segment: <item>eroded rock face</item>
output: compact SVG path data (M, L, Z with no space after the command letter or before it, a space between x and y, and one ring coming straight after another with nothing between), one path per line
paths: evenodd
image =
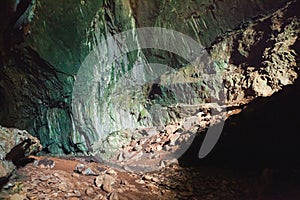
M280 10L271 15L260 19L249 24L247 28L242 29L230 35L223 38L222 41L212 46L211 55L222 68L226 68L224 72L224 82L226 97L229 102L242 100L246 98L251 98L259 96L269 96L286 85L292 84L298 76L299 63L297 63L298 55L294 46L299 36L299 15L295 14L293 9L299 9L299 3L294 3Z
M158 77L159 82L149 83L142 77L147 77L144 70L138 71L145 85L133 87L129 81L127 85L120 85L125 82L116 80L117 85L109 89L106 97L98 102L99 92L92 84L81 91L88 91L89 97L84 97L88 103L81 100L74 106L79 106L77 113L87 108L88 112L77 115L81 125L85 123L90 126L89 130L95 130L101 142L95 142L91 149L94 153L100 149L104 152L108 149L115 149L118 142L112 141L124 141L132 136L132 130L126 137L114 131L125 129L132 129L139 126L156 126L180 120L183 113L176 112L172 106L179 103L194 104L216 102L222 105L241 104L260 96L269 96L286 85L293 83L298 76L297 54L293 49L293 45L297 41L299 30L299 18L293 11L298 8L298 3L292 3L274 13L250 22L242 28L220 37L210 48L212 59L208 59L208 68L202 67L201 57L196 59L195 63L183 66L172 74L162 72ZM101 114L91 115L92 111L102 107L108 111L100 110ZM116 73L121 68L116 64L109 72ZM113 133L105 139L112 143L110 144L101 139L106 137L105 133ZM180 98L187 101L181 102L177 99L176 92L181 94ZM151 65L149 70L156 71L157 69ZM91 78L95 81L94 74L85 79ZM142 59L141 63L146 64L149 62ZM97 72L97 66L90 71ZM92 122L83 121L90 118ZM223 79L223 84L218 82ZM144 52L146 57L150 55ZM133 78L136 71L133 71Z
M8 177L15 168L16 166L20 166L24 164L25 158L32 154L39 152L42 148L38 139L29 134L27 131L11 128L7 128L0 126L0 178Z
M281 7L285 1L268 2L250 1L238 4L234 1L194 1L188 2L174 1L170 2L164 1L105 1L70 1L56 2L46 1L36 5L35 16L31 29L31 34L23 44L13 45L10 50L2 52L0 82L0 119L2 124L27 130L39 138L47 151L54 153L86 152L110 148L106 139L111 139L113 149L117 148L115 143L121 144L129 138L117 134L128 128L133 129L139 126L155 126L175 121L194 114L194 111L182 112L175 105L177 101L168 85L169 76L157 73L159 78L157 82L130 88L128 84L121 85L119 80L137 65L145 66L150 63L168 64L178 72L172 77L174 88L179 89L184 99L190 99L190 104L207 103L213 101L220 103L232 103L252 99L258 96L268 96L288 84L292 84L297 77L297 45L299 30L299 17L295 11L299 6L295 3L272 15L267 15L242 26L231 32L241 21L245 21L256 15L268 13L273 9ZM96 59L89 63L84 61L87 55L110 36L134 28L145 26L159 26L177 30L189 35L207 48L216 36L228 31L225 35L217 39L209 50L212 58L210 62L211 71L199 71L197 65L192 65L172 53L155 50L137 50L124 55L120 62L110 66ZM77 72L82 64L96 64L85 75L86 84L97 73L103 76L98 85L87 85L82 88L84 98L72 104L73 88ZM150 76L144 71L135 70L131 75L145 80ZM199 83L199 77L206 73L215 76L214 80ZM108 52L112 49L116 51L117 47L108 43L104 48L98 49L98 53ZM110 97L115 89L121 91L121 96ZM132 42L139 44L139 37L134 37ZM188 92L191 88L194 93L191 97ZM220 80L224 80L224 86L219 84ZM153 71L150 65L149 71Z
M4 103L1 107L3 107L0 118L2 124L8 127L15 127L27 130L33 135L38 137L43 145L51 152L56 153L67 153L73 150L69 142L68 136L60 133L67 132L71 132L72 128L71 121L70 100L68 96L73 91L69 87L73 81L73 77L56 71L51 65L44 60L35 52L30 48L15 47L10 54L8 63L0 68L0 85L2 97L1 98Z

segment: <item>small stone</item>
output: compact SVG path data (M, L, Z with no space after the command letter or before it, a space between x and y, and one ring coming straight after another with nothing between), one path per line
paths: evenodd
M47 159L46 157L45 159L39 160L36 165L41 168L46 168L51 169L55 167L55 161Z
M108 169L106 172L107 174L112 175L117 175L117 172L116 171L112 169Z
M27 199L32 200L38 200L37 196L34 194L28 194L26 195Z
M108 183L104 183L106 184L103 184L102 188L105 192L109 192L108 193L113 191L112 185Z
M136 186L134 185L128 185L128 188L136 188Z
M135 151L139 151L143 149L142 146L136 145L138 146L136 146L132 149Z
M76 190L73 191L73 192L75 196L80 197L81 195L80 191Z
M149 146L145 148L145 152L148 153L149 153L153 152L151 147Z
M143 180L138 179L134 181L137 183L140 184L145 184L145 181Z
M105 196L104 196L101 194L97 194L94 199L95 200L106 200Z
M117 192L112 192L109 197L109 200L119 200L119 197Z
M11 200L23 200L27 199L26 196L19 194L15 194L11 196L10 199Z
M97 187L101 187L103 183L103 177L102 176L98 176L95 180L95 184Z
M115 191L118 193L122 193L126 191L125 190L121 188L119 188Z
M65 194L65 197L70 198L70 197L74 197L73 193L69 192Z
M83 171L82 172L83 175L90 176L95 176L99 175L95 173L92 169L88 168Z
M204 116L205 114L205 113L201 111L196 114L196 115L198 118Z
M186 130L192 129L191 128L194 124L199 123L199 117L195 116L193 116L188 118L182 123L182 127L185 131Z
M14 186L14 184L10 182L7 183L7 184L3 186L4 189L8 189Z
M51 191L51 189L47 188L49 189L45 189L44 192L44 193L49 194Z
M150 181L152 177L150 175L146 175L142 178L145 180L146 180Z
M77 178L79 178L81 176L77 173L72 173L72 175L70 176Z
M175 165L173 166L178 165L179 165L178 160L176 158L172 158L174 159L165 160L165 164L166 166Z
M148 159L155 159L155 156L158 155L154 153L150 153L150 156L149 154Z
M42 181L46 181L50 179L50 176L41 176L40 179Z
M165 145L163 149L163 150L168 151L172 150L170 149L172 148L168 145Z
M43 199L47 196L44 194L38 193L40 194L37 195L38 199Z
M80 163L76 165L75 170L76 172L80 173L84 170L85 166L86 165Z
M101 176L99 176L95 179L95 183L97 187L101 187L102 185L102 189L107 192L112 192L113 188L112 189L112 184L116 181L114 180L116 179L111 176L107 174Z
M177 130L178 126L174 125L168 125L165 127L165 131L166 130L168 134L172 134L173 133Z
M166 189L167 190L163 190L161 191L162 195L163 195L169 198L172 197L172 192L171 191ZM173 199L174 199L174 198L173 197Z
M54 173L53 176L59 177L61 176L57 173Z
M165 161L163 160L161 160L159 166L163 168L165 167Z
M146 185L146 187L152 190L154 190L158 188L158 187L151 183L150 183Z
M122 179L120 183L121 184L125 185L129 185L129 182L126 180Z
M159 179L155 177L152 177L151 180L156 183L160 182L159 181Z
M161 151L162 149L162 147L163 146L159 145L155 147L156 152L157 151Z
M58 198L58 194L59 193L55 192L51 194L50 197L56 198L57 196Z
M172 146L174 146L177 140L180 136L180 134L178 133L173 134L170 138L170 142L169 145Z
M94 193L95 192L93 188L90 187L86 189L85 192L87 196L92 196Z

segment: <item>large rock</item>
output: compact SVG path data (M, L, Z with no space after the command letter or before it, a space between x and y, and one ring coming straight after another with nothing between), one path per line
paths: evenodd
M8 177L17 166L22 166L25 162L27 157L32 154L39 152L42 148L38 139L30 135L27 131L23 130L19 130L14 128L7 128L0 126L0 178Z

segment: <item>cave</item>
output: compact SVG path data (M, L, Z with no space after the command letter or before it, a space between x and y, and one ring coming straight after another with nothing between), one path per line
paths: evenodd
M255 0L251 1L235 0L144 0L80 0L76 1L4 0L0 4L0 190L0 199L195 199L299 199L300 177L300 135L298 102L300 95L299 62L300 2L296 0Z

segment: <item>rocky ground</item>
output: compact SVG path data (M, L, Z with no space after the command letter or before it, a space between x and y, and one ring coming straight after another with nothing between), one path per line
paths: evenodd
M99 145L101 147L94 156L95 160L107 163L108 165L120 168L129 171L150 171L159 170L169 164L178 163L177 159L189 148L197 135L203 139L207 130L214 125L224 121L230 116L239 113L247 102L239 102L239 104L235 104L224 106L220 106L217 104L211 103L195 105L190 105L178 104L174 107L170 107L167 109L173 109L173 112L181 116L182 119L172 123L165 125L149 127L132 130L129 129L114 135L114 134L109 135L107 139ZM120 134L126 142L116 142Z
M10 199L14 200L25 199L70 199L74 200L85 199L107 199L111 200L122 199L203 199L297 199L299 196L299 186L285 183L272 182L274 175L274 171L270 169L266 169L260 174L252 172L227 170L214 168L182 168L175 164L173 164L159 171L148 173L137 173L120 171L94 162L88 162L83 158L67 158L41 157L35 157L36 161L28 164L24 167L19 169L8 184L4 188L1 193L1 199Z

